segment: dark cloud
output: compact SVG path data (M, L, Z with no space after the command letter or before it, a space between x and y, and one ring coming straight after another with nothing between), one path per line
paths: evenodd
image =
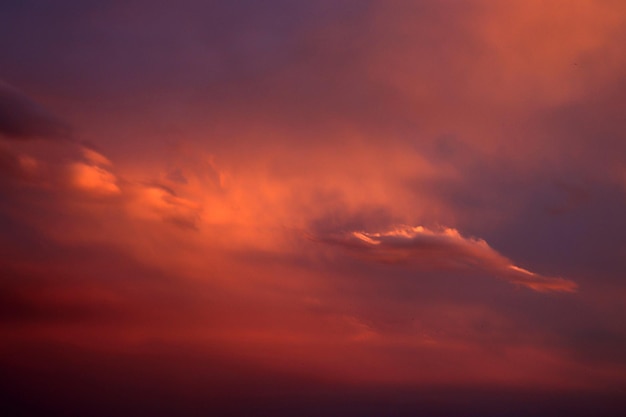
M517 266L489 246L484 240L464 237L455 229L430 230L420 226L416 227L404 226L381 232L356 231L321 237L322 240L350 248L374 260L385 263L408 263L425 269L438 270L478 270L505 279L514 284L524 286L537 291L557 291L574 292L578 286L573 282L562 278L543 276Z
M363 230L370 229L379 230L388 228L398 221L393 215L387 207L362 207L357 210L351 209L335 195L324 195L320 193L316 196L315 200L318 205L331 205L333 208L323 215L312 220L309 224L309 229L313 237L326 236L338 233L348 233L355 230Z
M464 387L451 384L433 387L334 383L293 373L284 373L254 365L225 353L213 355L189 345L155 344L149 353L143 345L131 352L124 353L103 349L86 350L76 346L59 343L26 347L14 346L5 350L0 364L3 372L0 377L3 406L17 416L50 416L87 415L98 417L129 415L141 417L214 415L240 417L252 415L286 417L294 416L313 417L339 416L346 417L425 417L454 415L461 417L513 417L566 415L576 417L622 417L626 403L620 391L547 390L539 388L522 389L505 385Z
M20 140L37 138L56 139L67 139L70 135L70 131L69 127L42 107L20 92L7 84L0 81L0 135L6 138Z

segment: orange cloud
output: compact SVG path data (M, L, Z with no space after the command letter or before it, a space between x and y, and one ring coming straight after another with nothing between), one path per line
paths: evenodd
M273 32L266 44L252 20L253 39L262 39L258 56L281 58L256 74L237 47L212 39L176 38L152 48L143 28L152 11L98 13L74 21L98 29L98 45L110 18L121 35L105 37L125 59L141 58L140 67L118 80L127 67L126 61L104 66L106 98L75 85L36 85L51 103L73 115L78 131L106 148L106 154L76 142L14 139L65 137L62 124L19 94L0 88L0 134L11 140L0 151L0 227L0 270L11 277L0 297L8 346L46 353L57 343L65 356L68 344L88 352L93 364L105 350L158 358L154 371L188 362L191 349L212 360L227 354L235 365L224 373L241 386L231 369L248 366L354 384L382 383L539 386L589 388L599 384L624 385L623 327L619 299L604 315L594 310L604 299L591 299L587 290L575 297L539 297L535 292L572 292L593 287L582 277L621 249L619 213L606 221L618 238L606 241L592 225L608 211L592 181L555 190L548 185L571 172L600 171L608 169L626 185L626 171L620 156L622 97L614 81L623 75L623 3L600 0L421 1L385 0L369 2L360 11L308 24L276 43ZM168 57L168 45L190 45L202 60L216 54L221 70L207 75L207 62L195 69L186 48ZM69 45L70 60L86 77L41 77L70 83L89 80L89 68L80 66L80 45ZM511 260L485 241L459 232L470 229L491 242L519 243ZM548 265L576 281L531 271L517 264L518 255L531 265ZM166 15L151 27L166 38L178 23ZM205 21L172 32L200 37L207 30ZM588 259L562 261L577 244ZM162 80L156 64L166 56L168 60ZM162 361L161 350L172 349L173 361ZM307 230L326 245L302 238ZM141 42L125 42L139 28ZM519 227L534 232L517 241ZM87 63L106 54L98 47ZM591 239L569 239L596 230ZM549 123L570 127L566 135ZM44 355L33 355L36 363L50 361ZM544 195L558 192L557 204ZM563 215L547 216L543 207ZM139 15L136 27L125 26ZM209 371L206 378L223 382ZM35 185L22 179L41 178ZM624 266L613 259L614 271Z
M185 228L196 229L201 217L201 205L191 200L177 196L173 191L164 186L145 184L137 184L129 188L128 208L131 215L141 218L150 219L158 219L168 221Z
M108 158L102 154L90 148L82 147L81 149L84 157L87 161L93 165L100 166L111 166L112 164Z
M111 195L120 193L120 189L117 184L117 180L116 176L107 170L98 166L86 164L79 162L69 165L70 181L71 184L78 189L98 194L107 195Z
M626 7L624 3L611 0L558 0L547 2L539 0L514 0L505 2L480 1L481 11L475 15L474 28L487 48L485 57L480 61L482 70L490 75L481 86L496 96L501 96L510 102L519 101L520 97L553 105L580 97L590 87L596 87L615 79L621 72L625 62L620 51L622 47L620 40L626 20Z

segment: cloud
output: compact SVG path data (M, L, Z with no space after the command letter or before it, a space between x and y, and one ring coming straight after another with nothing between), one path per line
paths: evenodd
M35 138L52 138L57 139L69 137L70 133L69 127L25 95L7 84L0 81L0 136L16 140L23 140Z
M37 178L40 168L39 162L31 156L22 153L16 152L8 147L0 145L0 175L14 179L21 180L33 180Z
M68 165L67 169L69 173L69 185L77 189L84 191L101 195L112 195L121 193L117 176L110 171L112 164L110 160L100 153L90 148L85 147L81 147L80 150L82 154L81 160L72 163Z
M101 194L116 194L120 192L115 175L103 168L93 165L78 162L70 165L69 170L71 178L71 184L78 189Z
M163 391L174 378L185 392L201 392L205 380L225 380L242 393L248 385L238 372L200 370L196 364L216 361L215 352L228 352L238 366L264 365L262 386L279 371L313 374L320 382L344 378L357 385L407 381L425 386L510 387L621 387L624 380L623 273L626 269L624 199L626 181L620 111L624 96L623 7L610 0L571 0L566 8L533 0L511 0L507 7L483 0L460 2L373 1L269 2L246 9L231 2L184 2L174 11L164 2L96 6L73 0L50 8L8 7L0 18L6 76L40 93L51 110L61 109L80 136L74 141L53 140L58 120L12 87L0 89L0 270L5 271L1 312L10 319L3 328L17 355L7 354L5 378L21 399L28 382L44 380L39 371L52 363L61 370L77 366L76 380L85 386L84 363L94 364L93 380L118 368L122 391L143 391L164 368L150 362L135 390L125 388L128 376L120 355L163 359L162 349L171 345L172 357L162 363L182 370L163 377ZM559 272L585 289L575 296L539 296L535 291L571 292L577 288ZM69 345L95 351L83 361L67 351ZM301 239L300 230L312 231L318 242ZM189 357L188 344L209 357ZM619 189L605 184L619 174ZM442 392L440 398L456 399L453 392ZM102 359L113 354L117 368ZM226 392L219 382L216 396Z
M400 226L395 228L381 232L353 231L321 238L322 241L343 246L363 255L375 261L385 263L407 263L421 268L441 270L464 270L488 273L517 285L523 286L539 292L557 291L562 292L575 292L578 284L564 278L544 276L521 268L489 246L485 240L464 237L456 229L446 228L439 230L431 230L421 226Z
M166 187L156 184L140 184L135 187L131 197L129 196L128 208L130 212L134 217L148 219L159 219L175 225L183 229L197 229L202 209L201 205L191 200L179 196L172 190Z
M107 157L91 148L83 147L82 152L85 159L94 165L103 166L111 166L112 164L110 160Z

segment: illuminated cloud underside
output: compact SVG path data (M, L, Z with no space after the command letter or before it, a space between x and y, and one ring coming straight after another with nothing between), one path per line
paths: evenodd
M446 228L439 230L430 230L421 226L402 226L387 231L377 232L356 231L328 238L322 240L350 248L377 262L390 263L408 263L418 268L450 270L471 270L487 273L508 281L513 284L523 286L539 292L555 291L560 292L574 292L578 288L575 282L559 277L549 277L532 272L518 266L492 248L482 239L464 237L456 229Z

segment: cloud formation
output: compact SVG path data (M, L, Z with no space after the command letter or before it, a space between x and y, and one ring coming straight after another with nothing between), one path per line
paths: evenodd
M476 271L490 274L508 281L513 284L523 286L539 292L557 291L564 292L576 292L577 284L564 278L544 276L521 268L489 246L485 240L464 237L456 229L446 228L439 230L431 230L421 226L401 226L381 232L354 231L334 236L323 237L319 240L346 247L375 261L385 263L406 263L418 268L434 270L455 270Z
M10 178L20 180L32 180L36 179L39 173L39 164L37 160L29 155L17 152L10 147L0 143L0 175Z
M626 171L623 110L626 106L626 3L620 0L389 0L249 1L156 0L112 1L59 0L54 2L0 2L0 74L20 88L0 85L0 386L49 414L50 403L60 415L282 415L333 415L350 392L355 399L342 415L384 415L393 405L387 392L405 389L413 404L404 414L501 416L517 409L521 415L598 415L607 393L620 397L613 415L623 417L625 376ZM425 409L420 402L437 387L433 403L455 403L453 410ZM316 380L325 390L311 392L307 382L296 396L294 380ZM541 414L557 389L563 396L553 410ZM373 411L365 404L377 394L384 405ZM219 402L231 402L242 408L229 413ZM579 398L591 398L586 409L573 405ZM545 396L532 403L528 389ZM171 409L160 409L169 393Z
M68 126L25 95L4 82L0 81L0 137L16 140L24 140L37 138L56 139L67 139L70 135L70 130Z

